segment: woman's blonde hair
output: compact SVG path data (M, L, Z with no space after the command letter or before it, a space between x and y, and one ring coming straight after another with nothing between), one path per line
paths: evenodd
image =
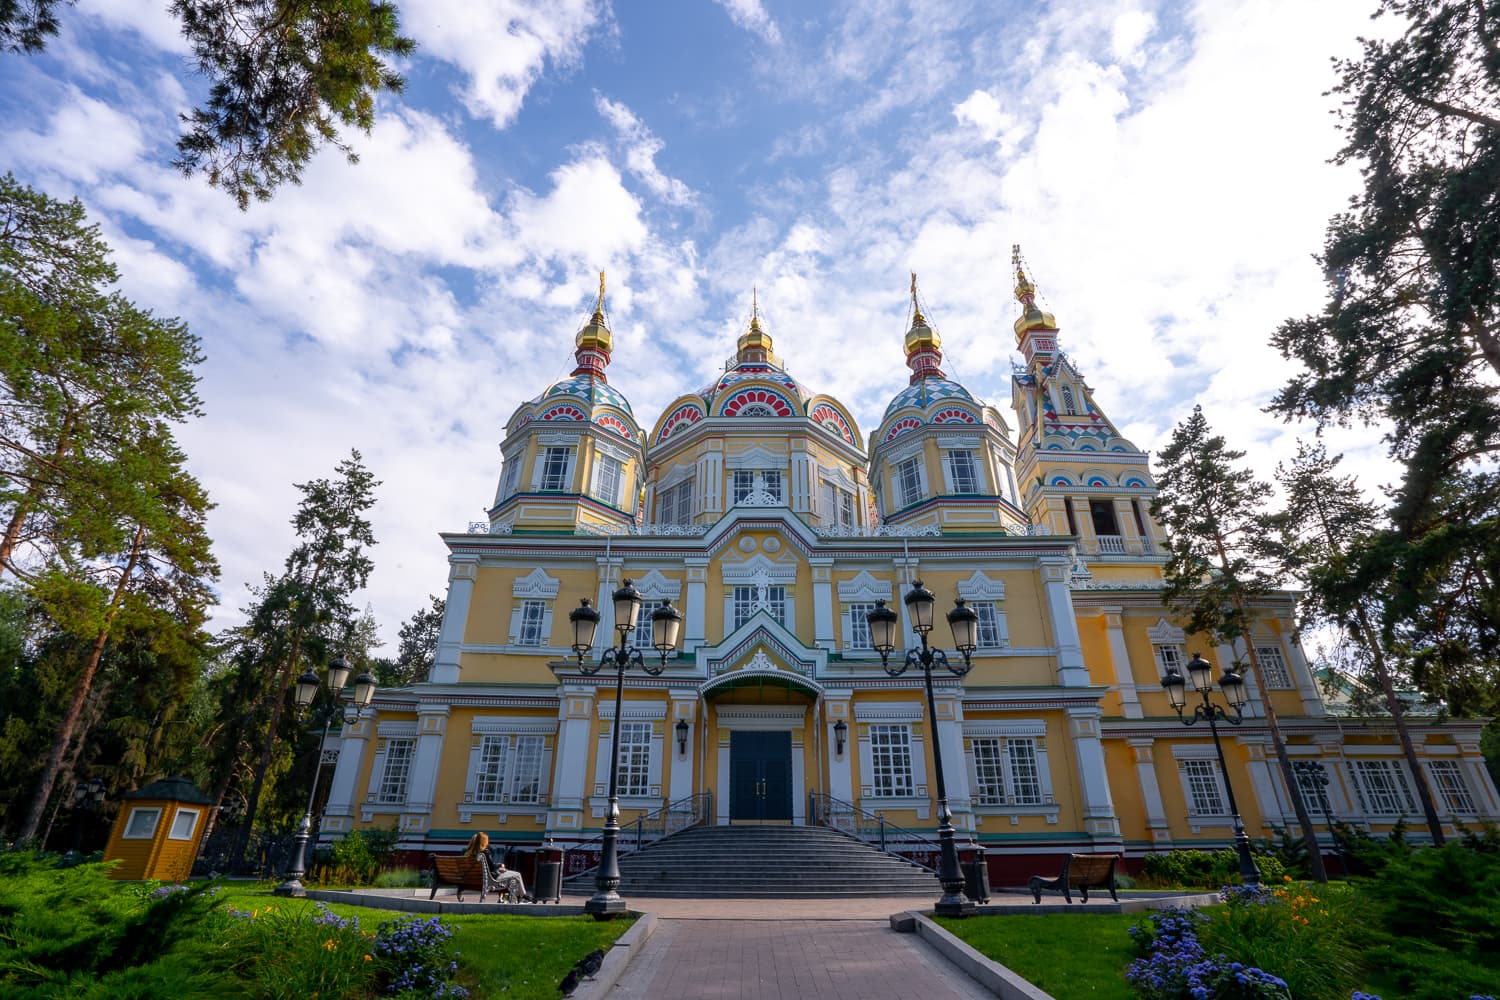
M483 832L477 832L471 838L463 854L464 857L472 858L487 850L489 842L489 838L487 834Z

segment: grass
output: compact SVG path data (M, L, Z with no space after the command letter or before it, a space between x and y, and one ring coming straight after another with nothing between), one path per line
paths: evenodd
M1139 914L1049 914L1033 916L999 916L958 919L936 918L937 923L963 941L1054 996L1101 998L1105 1000L1134 1000L1136 993L1124 980L1124 970L1136 954L1127 929L1144 918Z
M455 929L453 944L459 955L459 982L473 992L476 998L503 997L521 1000L556 1000L559 983L576 962L595 949L607 949L633 922L624 918L600 923L589 917L536 917L520 915L477 914L458 917L444 916L444 922ZM263 910L267 907L313 907L312 901L275 898L269 889L232 889L223 892L228 904L242 910ZM373 931L381 922L410 915L396 911L329 903L328 909L344 917L358 916L362 927Z

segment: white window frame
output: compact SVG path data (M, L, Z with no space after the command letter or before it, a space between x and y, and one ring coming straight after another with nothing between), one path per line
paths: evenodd
M1008 646L1008 635L1004 612L1000 610L996 602L990 601L965 602L978 616L976 639L978 648L983 649L1003 648Z
M1014 737L980 736L970 738L970 750L973 760L974 791L973 800L976 806L1000 807L1042 806L1050 803L1050 789L1046 774L1046 753L1040 739L1035 737Z
M1477 801L1463 776L1463 766L1458 759L1427 759L1426 764L1431 780L1432 787L1436 789L1447 811L1452 814L1469 815L1477 814Z
M943 467L946 491L951 494L978 494L982 492L983 481L974 451L966 448L950 448L943 451Z
M898 501L897 508L902 509L914 505L926 497L927 491L924 459L922 455L918 454L894 463L892 467L892 487Z
M574 460L576 452L574 447L563 445L548 445L543 447L538 458L538 490L545 492L566 492L571 488ZM555 460L560 460L560 466Z
M1228 816L1227 795L1221 774L1214 758L1208 756L1179 758L1177 763L1189 817L1208 818Z
M595 498L612 506L620 507L624 484L625 474L625 463L620 459L613 456L596 452L594 457L593 472L594 483L592 492Z
M161 816L162 811L160 807L133 807L121 836L122 839L150 839L154 838Z
M521 471L522 471L522 455L518 455L504 458L504 468L500 490L497 500L503 500L513 495L518 491Z
M415 755L416 739L412 737L388 738L384 750L384 762L379 783L376 790L375 801L381 804L400 804L405 802L409 790L412 766Z
M731 632L740 627L754 615L758 609L755 604L757 586L750 584L738 584L733 586L730 592L730 605L732 625ZM779 624L785 626L789 595L787 586L779 584L771 584L766 587L767 595L765 610Z
M643 599L638 612L634 630L630 634L629 646L646 651L654 651L652 623L651 617L654 612L666 602L648 599Z
M168 834L168 839L183 841L193 841L201 813L199 809L187 807L178 807L174 813L171 828ZM180 830L184 819L188 820L186 830Z
M870 723L868 728L871 769L869 780L874 796L880 798L907 798L916 796L916 783L913 768L912 734L910 724L898 723Z
M763 492L769 495L779 504L785 502L785 480L780 469L731 469L730 486L731 505L739 505L745 503L752 495Z
M1181 645L1172 643L1155 643L1152 648L1158 668L1163 676L1169 672L1175 672L1182 676L1186 677L1186 662Z
M672 485L660 489L657 494L656 504L657 512L657 522L661 524L682 525L692 524L694 479L690 477Z
M1267 643L1255 645L1257 661L1260 667L1260 678L1267 689L1289 690L1295 688L1289 665L1279 645Z
M873 652L872 637L869 629L867 615L876 608L875 601L845 603L842 614L845 620L845 635L844 650L851 652Z
M654 741L653 723L649 721L622 720L619 725L618 764L618 795L623 798L647 798L652 782L652 753Z
M488 734L480 737L474 757L476 770L472 778L472 802L478 804L538 804L542 802L542 766L545 754L545 736L538 734Z
M1360 809L1367 816L1405 816L1418 814L1411 783L1401 761L1390 758L1347 759L1348 770Z
M824 480L821 484L821 521L825 526L845 528L854 526L857 522L855 514L855 498L854 493L834 483Z
M516 645L540 647L545 645L550 637L547 633L550 616L548 612L550 607L550 602L543 599L526 598L518 602L519 617L514 641Z

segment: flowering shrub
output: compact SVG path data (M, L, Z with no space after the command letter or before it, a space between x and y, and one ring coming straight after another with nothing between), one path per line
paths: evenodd
M1200 914L1183 909L1170 909L1151 915L1150 926L1135 925L1128 932L1146 954L1131 964L1125 975L1145 1000L1290 1000L1291 994L1284 981L1260 969L1229 960L1223 955L1209 956L1199 941L1198 932L1208 920Z
M388 993L413 992L423 997L460 999L470 996L466 988L451 982L457 971L457 952L451 952L449 944L453 931L435 917L424 920L415 917L382 922L371 950L381 960L382 972Z
M276 901L248 910L226 907L222 956L240 978L252 984L251 994L268 997L317 997L321 1000L367 996L376 985L377 973L371 952L373 935L361 929L357 917L341 918L320 902L310 905L302 901Z

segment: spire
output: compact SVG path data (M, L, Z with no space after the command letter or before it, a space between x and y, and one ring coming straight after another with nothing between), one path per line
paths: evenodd
M773 346L772 339L761 327L758 317L758 289L753 285L752 292L752 319L746 333L738 337L736 363L753 362L764 363L773 360Z
M912 321L904 341L908 367L913 371L910 382L914 383L925 377L946 378L939 366L942 359L941 340L937 332L929 326L921 311L918 299L916 274L912 271L910 289L912 308Z
M1015 321L1014 330L1019 342L1023 341L1027 333L1034 331L1056 332L1057 328L1055 318L1051 313L1041 310L1035 303L1036 287L1028 278L1025 272L1019 244L1014 244L1012 255L1012 265L1015 275L1015 298L1023 305L1023 315Z
M612 336L604 317L605 273L602 269L599 273L599 291L595 310L590 320L578 333L575 338L577 366L572 375L591 375L606 382L605 368L608 364L612 345Z

